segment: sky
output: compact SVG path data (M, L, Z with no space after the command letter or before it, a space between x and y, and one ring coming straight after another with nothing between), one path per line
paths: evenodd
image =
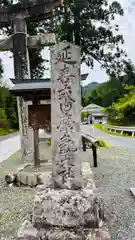
M135 0L117 0L122 6L124 10L124 16L117 16L117 18L114 23L118 23L120 28L120 33L122 33L124 37L125 42L123 46L122 46L126 51L128 55L128 58L131 59L134 64L135 64L135 26L134 22L135 16ZM85 85L94 81L99 81L97 82L101 83L107 80L108 80L108 76L106 75L105 70L101 70L99 64L95 62L95 66L93 70L92 70L83 64L81 71L83 73L89 73L87 80L82 84ZM2 60L4 69L3 80L7 82L9 78L14 78L13 64L13 60L12 55L10 52L2 52L0 53L0 57ZM43 57L45 57L49 59L49 50L46 48L44 48L43 55ZM49 77L49 72L50 71L46 72L44 77ZM113 0L108 0L111 1Z

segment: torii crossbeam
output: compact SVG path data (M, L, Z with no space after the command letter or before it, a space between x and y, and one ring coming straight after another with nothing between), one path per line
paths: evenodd
M21 3L11 4L5 7L0 7L0 27L6 27L10 26L12 21L15 17L16 15L21 14L23 15L27 23L28 22L32 22L44 20L51 17L52 15L53 9L55 9L63 5L63 0L22 0Z

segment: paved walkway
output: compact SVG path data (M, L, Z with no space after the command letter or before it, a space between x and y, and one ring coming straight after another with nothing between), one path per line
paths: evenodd
M115 136L110 134L108 134L98 130L99 129L93 129L91 125L81 125L81 130L82 132L91 134L91 135L105 140L113 146L118 147L126 148L131 149L135 149L135 139L124 137ZM7 159L17 151L20 149L20 138L19 134L15 133L11 134L8 134L10 135L0 137L0 163ZM49 137L50 136L46 134L46 137L45 135L43 130L40 130L40 137L41 139L47 137Z
M8 158L20 149L20 135L18 134L14 134L11 136L12 135L8 136L5 136L9 138L2 140L4 141L0 140L0 163L7 159Z
M14 134L10 134L5 136L0 136L0 163L1 163L5 160L9 158L11 156L21 148L20 140L20 136L19 133L12 133ZM46 134L46 136L43 130L40 130L39 135L40 133L40 138L43 139L48 137L51 135Z
M97 129L92 127L92 125L81 125L81 129L83 133L86 133L91 135L97 138L102 139L106 141L111 144L111 145L115 147L131 149L135 149L135 138L124 137L122 136L118 136L110 134L108 134Z
M0 142L10 138L12 138L18 135L20 133L16 132L14 133L12 133L4 136L0 136Z

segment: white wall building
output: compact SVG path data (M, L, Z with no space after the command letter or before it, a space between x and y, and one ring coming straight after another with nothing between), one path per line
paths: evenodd
M106 123L107 121L107 117L105 113L101 111L104 109L104 108L95 104L90 104L88 105L82 109L82 112L87 112L87 119L89 124L98 123Z

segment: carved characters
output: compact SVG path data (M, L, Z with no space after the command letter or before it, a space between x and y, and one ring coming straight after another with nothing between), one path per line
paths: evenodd
M61 61L62 62L68 60L66 61L71 60L72 52L71 54L71 49L70 45L68 45L64 48L63 49L61 52L57 53L57 56L55 58L56 62L54 63L56 64Z
M67 133L63 133L65 134L61 137L59 147L59 153L61 154L70 152L74 152L78 150L77 149L74 142L69 134L66 132Z
M72 115L70 114L67 115L60 118L60 123L57 127L57 129L58 129L61 131L59 132L64 131L67 130L65 131L69 130L72 131L74 128L75 121L72 120Z
M63 63L65 59L67 60L71 59L71 51L70 46L68 46L61 51L63 52L58 53L56 58L57 60L57 64L62 61L61 65L61 69L59 69L59 73L57 78L58 86L59 86L56 90L56 95L58 102L59 100L59 105L61 114L59 126L58 124L57 129L62 133L59 144L59 157L60 165L58 170L58 174L63 176L62 177L63 181L67 181L65 180L70 177L74 177L75 175L72 170L74 166L74 154L77 150L76 144L72 138L72 134L71 134L74 130L75 122L72 115L73 109L73 105L75 102L72 91L72 87L75 83L76 82L76 78L75 71L76 65L71 64Z
M54 104L52 104L53 108L52 111L53 115L52 132L52 136L54 136L54 140L52 146L54 146L54 155L53 157L55 165L54 172L54 176L59 176L58 178L61 184L66 184L68 187L70 180L80 174L78 166L78 152L80 144L80 140L79 129L77 132L76 128L77 122L79 118L80 113L78 104L81 103L78 101L79 79L78 68L80 67L79 62L80 53L78 49L71 44L62 42L62 43L58 44L58 49L56 45L56 47L52 53L52 61L53 65L52 72L52 85L53 83L52 92L53 95L52 98Z
M75 101L72 97L72 93L71 86L68 86L66 83L64 86L57 90L59 101L60 99L60 111L61 109L62 113L67 114L72 108L73 101L74 103Z
M68 64L64 64L64 66L62 70L61 68L60 75L57 80L58 81L63 84L66 84L70 85L75 83L76 77L74 73L73 72L73 71L76 66L74 64L73 66Z

